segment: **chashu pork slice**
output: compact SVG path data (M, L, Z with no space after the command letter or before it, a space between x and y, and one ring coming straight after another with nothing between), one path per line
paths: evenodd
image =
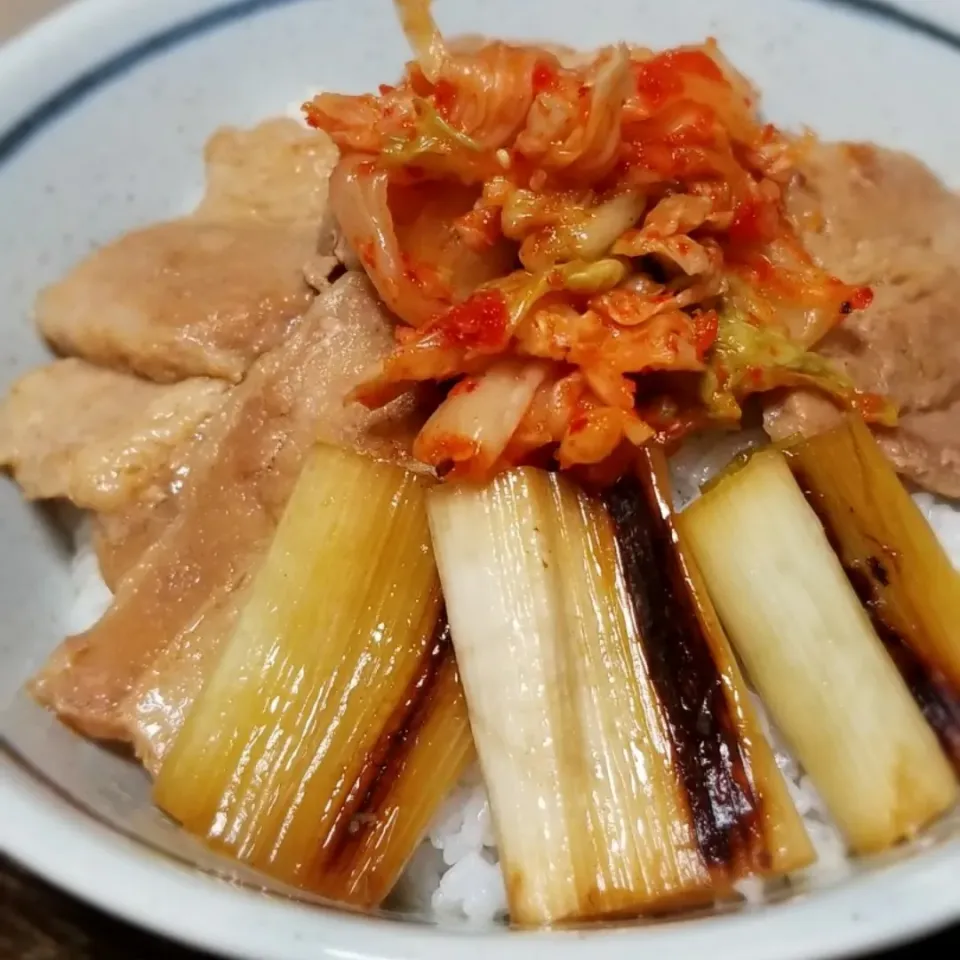
M787 197L811 253L825 268L847 282L872 286L875 300L866 311L849 315L817 348L864 389L887 394L901 407L898 427L876 430L879 443L904 478L948 497L960 497L960 304L960 198L948 190L923 164L908 155L863 144L813 145L801 166L801 176ZM835 425L840 413L829 401L805 391L795 391L766 410L765 425L773 439L814 434Z
M0 407L0 466L9 470L29 500L66 498L79 507L99 511L113 511L147 494L151 484L169 461L174 450L195 432L218 408L229 385L214 379L194 378L166 386L73 359L63 359L31 371L16 381Z
M263 221L284 223L305 222L329 229L328 197L330 176L339 156L337 148L325 133L308 128L293 119L272 119L250 129L227 127L216 132L208 142L205 152L207 179L205 196L194 214L199 218L218 221L249 218Z
M95 738L130 740L130 699L133 690L155 708L152 719L143 719L144 730L164 714L163 687L155 698L140 683L157 658L177 649L182 639L232 608L267 545L298 476L306 451L320 439L400 462L406 462L422 418L414 397L401 398L382 410L372 412L344 400L351 390L393 347L392 323L363 275L347 274L322 295L288 340L260 360L209 422L204 443L194 446L189 482L184 485L178 510L156 541L120 581L112 607L93 629L65 640L31 684L34 695L73 727ZM208 649L216 648L226 627L203 636Z
M310 227L250 222L205 222L187 219L153 226L128 234L98 251L37 298L37 321L42 332L58 353L83 357L93 363L131 372L165 383L199 375L238 382L255 359L284 339L292 321L303 315L314 295L303 274L304 266L315 253L316 235Z
M195 215L134 231L99 249L39 296L35 313L40 330L57 351L165 383L193 376L208 376L238 382L257 358L283 340L293 321L305 312L316 293L304 274L307 269L315 286L334 268L333 236L327 212L328 181L338 155L334 143L322 132L307 130L292 120L273 120L248 131L229 129L218 132L207 147L207 193Z

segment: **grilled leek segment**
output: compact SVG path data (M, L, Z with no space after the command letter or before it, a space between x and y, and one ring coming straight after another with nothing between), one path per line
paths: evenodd
M780 451L769 449L755 455L745 467L722 480L681 515L679 525L692 550L723 623L752 680L797 757L810 774L854 851L875 852L913 835L957 801L957 784L948 762L872 626L829 543L818 518L805 499Z
M440 803L476 758L464 698L448 631L439 639L418 683L414 701L401 707L403 727L396 743L384 741L370 755L354 786L352 823L337 835L337 841L329 849L313 889L331 899L368 907L380 904L398 880L409 859L428 830Z
M870 616L877 633L954 764L960 771L960 575L862 420L851 416L838 428L784 449L788 464L806 498L823 525L853 587Z
M446 485L429 493L430 521L455 645L480 760L489 791L513 922L528 925L663 912L728 893L734 877L750 870L803 866L814 857L801 823L752 716L738 675L716 662L702 631L720 628L711 612L703 611L679 560L657 565L675 550L667 501L654 513L649 502L661 491L662 475L618 487L605 505L558 475L522 468L499 477L487 488ZM700 728L680 708L682 682L708 697ZM748 727L755 735L754 752L740 750L739 732ZM682 680L670 670L688 655ZM675 657L668 647L676 641L685 649Z
M467 716L442 611L439 582L427 525L425 478L330 447L320 447L306 465L233 634L162 767L154 789L157 805L213 847L285 882L363 907L378 904L389 892L423 834L431 816L473 756Z
M688 544L677 528L673 512L671 486L666 458L658 447L642 449L634 476L625 479L607 495L606 502L616 529L621 561L632 589L634 611L640 618L640 635L660 699L666 705L700 836L701 849L712 851L711 864L727 864L734 878L755 874L775 876L807 867L816 857L766 737L733 650L723 629ZM740 816L729 817L730 806L739 807Z

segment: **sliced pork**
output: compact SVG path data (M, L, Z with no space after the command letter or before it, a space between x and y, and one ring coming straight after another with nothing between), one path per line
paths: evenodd
M129 502L121 509L95 515L92 528L93 542L104 581L114 591L121 579L159 538L168 524L177 516L185 489L191 481L193 468L203 460L198 450L221 428L219 419L212 417L199 425L193 433L170 451L169 458L157 471L146 494Z
M292 119L275 119L267 121L252 129L224 128L211 137L206 149L207 182L206 195L196 212L197 217L215 220L233 220L246 217L284 223L303 221L324 226L326 217L330 175L338 159L338 149L325 134L306 128Z
M905 477L933 491L951 497L960 497L960 304L960 198L948 191L926 167L910 156L868 145L838 144L813 147L804 161L802 179L793 187L789 204L804 229L806 244L822 265L846 282L872 285L876 299L867 311L850 315L818 348L862 388L887 394L901 406L899 427L876 432L883 449ZM827 400L804 392L795 392L768 410L765 419L768 432L777 439L797 433L809 435L830 427L840 414Z
M329 175L338 151L325 134L306 130L292 120L272 120L249 131L226 129L214 135L207 149L207 194L194 216L132 232L92 254L63 279L42 293L37 302L37 320L43 334L58 351L166 383L199 374L238 382L253 362L285 337L292 322L303 314L337 260L332 256L334 236L326 211Z
M81 360L66 358L30 372L16 382L0 408L0 466L10 471L29 499L66 498L79 507L100 511L114 511L144 495L171 456L171 451L192 435L219 405L228 386L221 381L197 378L170 385L162 385L88 364Z
M227 223L181 220L136 231L99 250L61 281L42 293L37 304L37 320L43 334L60 353L80 356L97 364L130 371L164 383L198 375L240 381L251 362L284 339L292 321L304 314L314 295L304 276L304 265L315 255L316 234L312 228L244 221Z
M301 468L305 452L319 439L341 444L381 457L405 462L422 419L413 399L405 398L376 413L343 400L369 369L384 359L393 345L392 324L363 276L347 274L322 296L284 344L264 357L211 420L205 443L195 446L195 457L176 512L156 541L120 581L113 606L96 627L63 643L32 684L35 696L76 728L96 738L127 739L124 703L153 661L204 620L229 605L267 545ZM205 642L219 642L220 631Z

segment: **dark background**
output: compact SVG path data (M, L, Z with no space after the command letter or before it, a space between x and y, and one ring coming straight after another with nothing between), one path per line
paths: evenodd
M80 904L27 874L7 861L0 859L0 959L5 960L162 960L208 960L204 955L184 949L139 931ZM910 945L910 957L960 957L960 926L939 936ZM907 949L874 955L875 960L906 960L907 953Z

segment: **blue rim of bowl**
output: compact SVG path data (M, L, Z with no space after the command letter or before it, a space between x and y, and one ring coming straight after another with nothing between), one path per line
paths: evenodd
M210 33L283 7L293 6L310 0L233 0L220 6L150 35L82 73L49 96L0 133L0 169L41 133L90 97L144 63ZM4 736L0 735L0 752L32 779L40 783L60 801L113 833L170 861L213 877L228 878L224 872L202 866L187 858L157 845L120 826L71 795L35 765ZM960 34L880 0L802 0L808 2L844 10L894 26L960 53ZM296 891L293 899L325 909L353 913L361 912ZM422 917L381 910L363 912L364 916L434 925ZM235 886L270 895L284 896L251 883L229 878ZM733 902L723 913L736 912L738 905ZM630 926L630 920L607 927Z
M86 71L35 106L11 126L0 132L0 168L13 157L37 135L86 99L142 64L183 44L225 27L280 8L306 2L308 0L235 0L151 35ZM960 35L940 25L881 0L804 0L849 11L873 19L880 20L960 53Z

